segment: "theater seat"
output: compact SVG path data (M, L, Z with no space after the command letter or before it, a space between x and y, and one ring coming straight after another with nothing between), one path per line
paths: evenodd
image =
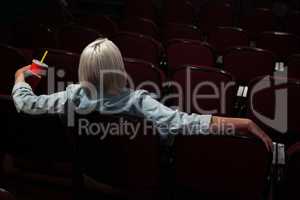
M199 20L198 24L201 29L207 33L213 31L216 27L221 26L233 26L233 9L231 5L227 3L216 1L210 2L212 1L206 1L201 7L199 13Z
M196 26L189 24L183 24L171 23L167 23L163 29L163 39L165 44L169 43L167 42L173 39L183 39L200 41L201 39L202 33Z
M0 188L0 199L3 200L15 200L14 196L7 191L3 189Z
M165 23L170 23L189 24L193 24L195 21L195 11L193 5L188 1L184 1L178 0L176 1L169 0L165 1L165 7L163 15L163 19Z
M154 39L158 40L160 39L159 35L159 31L158 27L155 23L155 22L149 19L138 17L130 17L121 22L120 29L123 31L139 33L145 35L147 35L154 38Z
M288 76L290 78L300 79L300 54L296 54L289 56L287 60L287 64Z
M208 37L208 41L217 51L220 55L223 55L228 48L238 46L248 46L249 44L249 39L246 32L243 29L234 27L218 27L211 32L210 33Z
M193 113L208 114L231 116L234 114L234 107L236 87L235 80L230 74L224 71L217 69L208 67L194 66L187 66L180 69L175 72L172 78L172 81L179 85L183 93L182 95L176 85L172 90L172 94L177 95L175 104L180 107L178 108L189 113Z
M168 62L168 66L170 70L175 70L184 65L206 66L213 67L214 65L214 55L212 50L208 44L199 42L200 41L187 40L179 39L175 39L168 42L166 53Z
M199 135L189 136L180 135L175 137L174 155L175 177L175 199L200 199L209 200L230 199L241 200L266 199L265 192L269 187L267 180L270 171L271 155L267 150L262 142L254 139L232 136L203 136Z
M57 34L58 36L58 48L69 51L77 53L81 53L86 46L90 43L99 38L103 38L103 36L98 31L91 29L79 26L73 25L67 25L60 27Z
M272 75L274 70L275 62L275 57L271 51L256 48L248 47L235 47L229 49L225 54L223 58L224 69L229 72L233 74L237 79L239 83L247 85L250 80L258 76L267 75Z
M300 140L299 132L300 132L298 124L299 124L298 112L297 105L299 101L299 97L300 87L299 81L283 77L261 76L263 77L258 77L252 80L249 85L248 96L248 112L247 116L257 123L265 132L271 136L274 141L280 142L285 144L288 146Z
M102 35L106 37L111 38L118 32L118 27L117 25L110 17L102 15L86 15L84 16L80 16L78 20L80 25L83 26L93 29L97 31Z
M157 17L157 15L154 3L152 0L146 0L142 1L138 0L128 0L126 3L124 12L124 16L127 17L140 17L149 19L153 21L156 21Z
M265 32L259 35L257 42L257 47L270 50L271 51L275 54L277 61L280 61L285 62L288 56L299 52L300 50L300 41L299 37L295 35L290 33L280 32Z
M271 9L263 8L256 8L253 13L246 15L242 15L240 19L240 27L241 27L248 32L251 39L255 41L259 35L261 33L265 31L270 31L274 29L274 17Z
M141 59L151 63L155 65L156 66L160 66L160 61L162 56L164 52L163 51L162 45L157 41L151 37L145 35L129 32L120 32L113 40L118 47L121 51L122 55L125 57Z
M5 152L9 152L14 150L15 148L11 141L13 141L14 137L13 135L15 134L17 130L17 126L14 126L14 122L18 122L18 117L16 109L14 103L10 94L8 95L0 95L0 111L1 115L0 118L2 122L2 130L0 136L0 152L4 153ZM5 130L9 130L10 131L5 131Z
M156 94L160 97L162 96L162 86L165 80L165 77L162 71L150 63L142 60L130 58L124 58L124 62L126 71L130 77L134 84L134 88L137 89L144 89L150 92L152 92Z
M76 162L80 166L78 175L81 176L84 174L93 178L96 182L109 187L114 192L107 194L111 196L124 195L131 199L157 199L161 191L160 179L159 140L159 135L153 134L151 126L145 129L146 124L143 119L121 115L102 115L97 112L94 112L87 115L78 115L76 119L78 123L73 131L74 136L77 137L77 149ZM110 130L106 133L104 129L112 125L116 130ZM96 129L85 128L91 126L101 126L102 128ZM136 129L135 136L133 134L132 129L128 129L128 125Z
M49 26L44 24L23 22L15 25L13 35L13 46L20 48L57 48L57 44L56 31L55 29Z
M300 166L300 143L297 143L293 145L287 150L287 160L286 171L284 181L282 186L281 191L284 191L281 198L283 199L290 200L294 200L299 194L299 186L298 188L300 176L299 170Z
M297 11L295 10L288 13L286 21L285 20L286 26L286 30L289 32L296 34L296 35L300 35L300 29L298 25L297 25L300 19L300 11Z
M0 101L0 112L1 116L0 118L3 123L2 128L3 128L0 135L1 139L1 151L8 155L9 159L5 160L6 164L3 168L3 176L8 180L16 182L17 187L23 183L21 180L27 181L30 183L36 183L36 182L55 185L59 187L65 186L69 187L71 186L73 149L70 137L69 138L62 120L58 114L48 114L32 115L17 112L12 99L10 96L1 96Z

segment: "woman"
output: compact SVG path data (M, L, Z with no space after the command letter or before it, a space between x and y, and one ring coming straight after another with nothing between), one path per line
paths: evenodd
M209 115L205 115L189 114L168 108L151 97L147 91L141 90L131 90L126 88L127 78L124 76L125 72L123 60L119 50L112 42L107 39L98 39L87 46L82 52L79 65L79 78L80 84L70 85L65 91L49 95L36 96L29 85L25 82L24 73L30 66L23 67L16 72L15 77L15 85L12 92L13 98L17 109L26 113L35 114L44 113L50 111L63 112L67 102L72 102L77 111L90 109L97 110L102 113L122 113L142 117L153 122L158 128L163 136L182 131L191 130L193 134L227 134L223 127L229 127L234 128L234 131L244 134L251 134L261 139L270 152L272 148L272 140L254 123L250 119L227 118Z

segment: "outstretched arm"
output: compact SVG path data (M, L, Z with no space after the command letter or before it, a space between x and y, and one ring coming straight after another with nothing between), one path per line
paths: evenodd
M48 95L44 95L36 96L33 92L31 86L25 82L24 72L29 70L30 66L26 66L18 70L15 74L15 84L12 93L13 98L17 110L29 114L36 114L57 113L61 113L64 111L65 105L68 99L68 92L66 91L61 92Z
M230 130L229 131L229 134L235 133L253 135L261 139L264 143L268 151L272 151L272 141L270 137L258 126L251 120L250 119L240 118L230 118L213 116L211 122L210 128L210 132L211 134L222 135L227 135L226 131Z
M151 96L144 92L141 96L142 98L137 106L138 110L142 113L144 117L156 123L159 127L162 133L167 135L168 134L183 131L189 134L201 134L208 135L206 134L227 135L234 135L235 133L242 134L254 135L260 139L264 142L267 149L271 152L272 146L272 142L271 138L250 119L233 118L229 118L207 115L189 114L182 112L173 110L165 106L151 97Z

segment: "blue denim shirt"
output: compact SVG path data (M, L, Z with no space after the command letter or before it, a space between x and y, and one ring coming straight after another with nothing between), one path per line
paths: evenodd
M136 90L124 89L118 96L103 95L102 97L94 98L90 98L80 84L69 85L65 91L60 92L49 95L42 95L38 96L34 94L30 85L24 82L15 83L12 94L16 108L19 112L21 111L30 114L41 114L49 112L60 113L64 112L66 103L71 102L78 112L89 110L97 110L101 113L124 114L141 117L154 123L162 136L167 136L170 134L175 134L181 131L186 131L190 134L209 134L209 128L212 116L208 115L188 114L165 106L153 98L150 93L144 90Z

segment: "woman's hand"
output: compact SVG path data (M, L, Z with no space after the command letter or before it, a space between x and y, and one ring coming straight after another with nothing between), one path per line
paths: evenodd
M227 129L231 130L234 129L234 132L238 134L244 134L242 135L248 134L255 135L253 136L257 137L263 141L268 151L272 151L273 144L271 138L259 127L255 124L252 120L243 118L229 118L223 117L213 116L212 121L210 126L210 130L211 134L223 135L232 134L232 132L228 133L227 134Z
M248 129L249 133L251 133L262 140L265 144L266 148L267 146L268 151L272 151L273 147L273 143L271 138L257 125L251 120L249 120L248 125Z
M28 70L29 70L31 65L29 65L24 67L23 67L16 71L15 76L15 83L21 82L25 82L24 72Z

